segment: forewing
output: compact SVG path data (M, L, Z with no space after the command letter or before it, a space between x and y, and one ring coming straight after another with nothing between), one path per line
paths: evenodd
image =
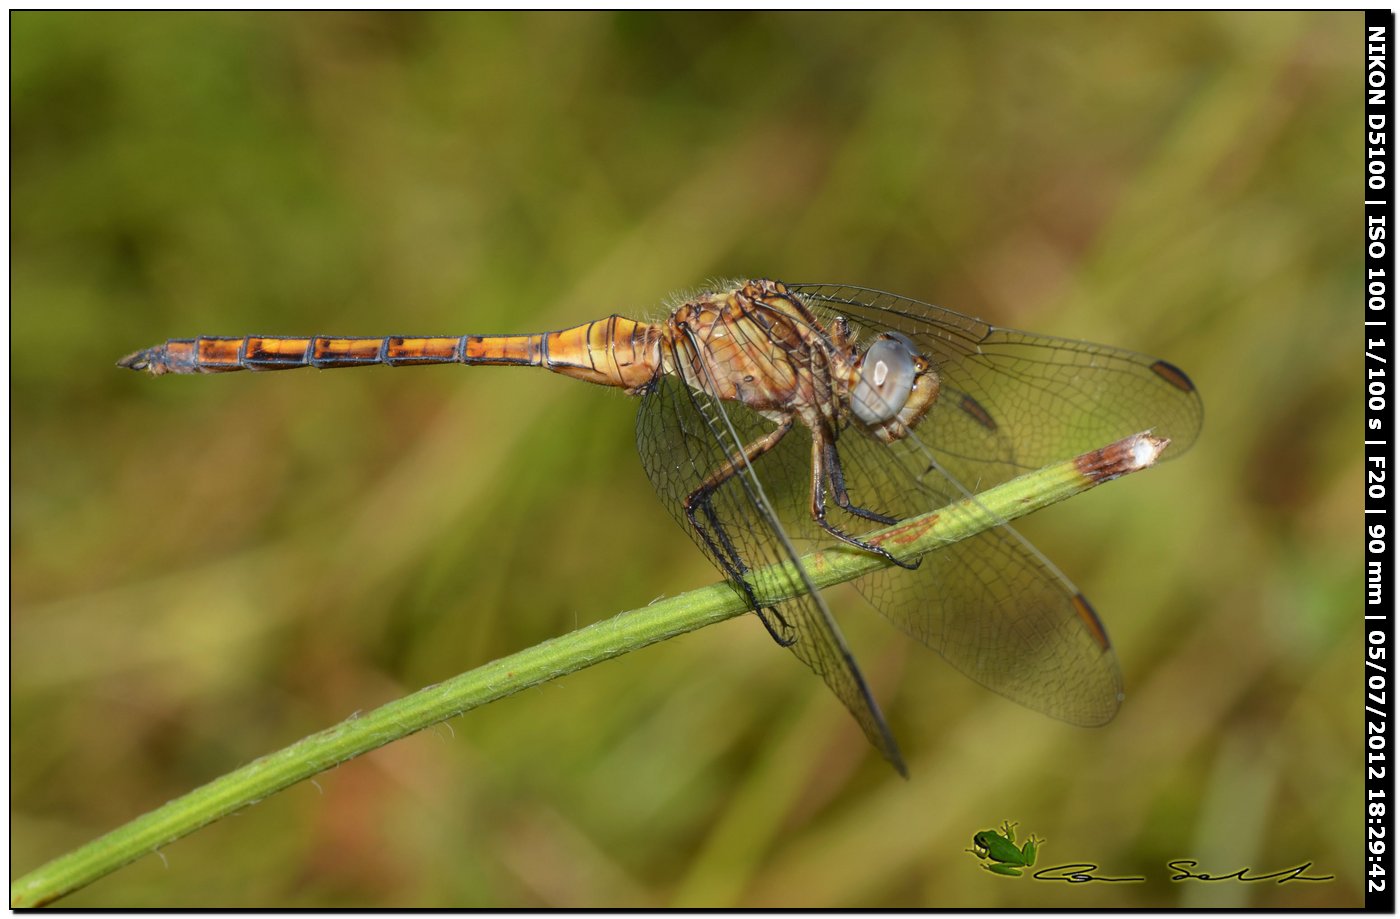
M697 514L707 533L697 532L685 512L686 500L715 473L741 455L745 446L763 438L777 425L737 403L724 402L710 395L710 381L693 378L686 380L667 374L658 377L644 393L637 420L638 449L646 472L664 505L724 574L743 590L749 571L782 562L794 563L783 589L791 598L764 609L755 608L778 637L803 662L816 672L854 715L872 744L902 773L906 772L897 746L821 594L811 582L781 521L788 520L801 526L802 491L810 476L810 433L797 424L775 449L749 463L740 463L737 473L715 488L709 500L710 513ZM691 362L672 359L671 367L686 368ZM695 346L683 341L673 346L681 349Z
M824 321L841 314L862 342L887 329L909 336L933 363L943 385L938 400L915 432L941 466L974 492L1053 462L1064 460L1145 430L1172 439L1162 458L1174 457L1192 446L1202 424L1202 406L1198 391L1182 371L1166 361L1115 347L996 327L976 319L929 304L865 288L833 285L795 285L791 286Z

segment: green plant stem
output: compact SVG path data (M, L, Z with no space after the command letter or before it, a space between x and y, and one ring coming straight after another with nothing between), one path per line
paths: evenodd
M632 610L500 659L319 732L223 776L29 872L11 884L11 907L30 907L48 904L218 819L357 756L479 706L592 665L748 611L745 596L725 581ZM1152 463L1165 443L1142 435L1014 479L977 496L867 536L901 559L913 558L1071 496ZM840 547L807 555L802 562L819 588L852 579L890 564L871 553ZM751 573L760 600L781 601L796 579L782 575L783 565Z

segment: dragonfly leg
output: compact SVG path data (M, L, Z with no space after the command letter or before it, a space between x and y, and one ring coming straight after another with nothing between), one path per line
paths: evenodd
M832 499L837 506L848 513L887 526L893 525L899 522L899 518L891 517L856 505L851 501L845 484L843 468L834 442L828 440L823 446L823 460L827 478L831 485Z
M720 565L725 574L743 591L751 609L755 611L774 640L781 646L788 647L796 641L796 636L783 638L783 632L790 633L791 627L776 609L763 607L745 577L749 569L714 510L712 500L717 489L741 471L747 465L775 447L794 425L790 416L770 433L746 446L740 455L733 457L713 473L684 500L684 509L689 522L702 541L707 551Z
M912 570L919 567L921 558L909 563L899 560L884 548L852 536L837 528L826 519L826 497L828 480L832 483L832 490L837 493L836 504L854 515L889 525L895 523L896 519L886 517L853 505L845 492L844 479L834 444L825 432L813 428L813 441L811 503L811 513L816 523L834 537L850 545L877 555L902 568Z
M729 538L727 532L719 522L712 506L710 495L705 495L696 506L704 513L709 527L714 530L719 543L694 516L690 507L686 510L691 523L704 542L710 554L718 560L725 573L743 592L750 606L778 645L788 647L795 643L797 637L791 634L791 626L776 608L762 606L744 576L749 570ZM785 631L791 637L784 637Z
M756 608L756 613L775 642L782 647L789 647L796 643L797 636L791 633L791 626L776 608L770 607L768 608ZM776 621L777 625L770 621L770 616ZM787 633L789 637L784 637L783 633Z

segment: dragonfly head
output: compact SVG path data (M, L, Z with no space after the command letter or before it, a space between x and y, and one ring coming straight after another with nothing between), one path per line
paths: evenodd
M860 357L854 368L855 382L850 391L850 407L857 420L876 438L888 443L901 439L924 417L937 397L939 386L937 374L909 338L896 332L883 332Z

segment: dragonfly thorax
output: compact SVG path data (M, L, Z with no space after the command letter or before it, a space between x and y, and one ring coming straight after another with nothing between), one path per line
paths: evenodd
M826 324L800 297L780 282L754 279L730 290L705 295L685 303L672 314L663 334L671 343L663 360L663 372L677 373L690 385L722 400L740 402L776 422L795 415L809 427L839 428L849 416L878 441L889 443L902 439L928 413L939 392L939 376L911 339L895 331L884 331L862 351L839 316Z
M837 396L832 370L842 361L813 315L777 281L751 281L738 288L704 295L680 305L666 322L662 336L669 342L662 355L662 372L676 374L691 387L721 400L741 403L767 417L828 416L835 411Z

